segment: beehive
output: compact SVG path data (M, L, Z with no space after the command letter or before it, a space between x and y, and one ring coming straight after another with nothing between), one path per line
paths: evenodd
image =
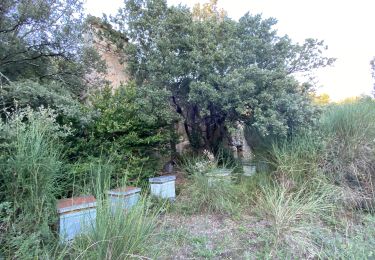
M208 185L211 186L215 185L217 183L223 182L230 183L231 181L232 175L231 177L232 169L222 168L218 168L214 170L206 174L206 175L208 179Z
M121 209L129 209L135 205L138 201L140 197L140 193L141 189L136 187L132 187L128 186L130 187L123 187L108 191L108 197L110 201L111 208L112 210Z
M151 188L151 194L154 196L165 199L169 199L174 200L176 195L175 194L175 184L176 176L172 175L168 175L170 176L163 176L151 178L149 180Z
M75 197L64 199L59 200L57 204L57 211L59 215L59 233L61 240L65 241L69 241L73 239L79 234L90 230L95 226L96 216L96 199L92 196L83 196L79 197Z
M244 176L248 176L247 177L251 176L255 174L257 170L256 164L243 164L243 168Z

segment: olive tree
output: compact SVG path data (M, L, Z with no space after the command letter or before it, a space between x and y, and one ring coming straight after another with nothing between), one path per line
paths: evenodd
M128 0L113 21L129 37L128 58L128 68L138 84L146 85L150 88L168 90L170 94L169 101L176 112L182 116L187 135L194 148L215 148L229 136L228 132L235 121L241 121L255 128L264 135L273 134L285 136L292 133L295 128L311 123L316 113L310 94L312 90L309 84L302 84L295 79L295 73L306 72L319 67L330 65L334 60L320 55L326 47L323 42L315 39L308 39L302 44L293 43L287 35L279 36L273 28L277 21L272 18L264 19L259 15L246 14L238 21L230 19L223 11L218 9L215 1L211 1L211 5L204 5L202 11L196 6L193 11L181 5L168 7L165 0Z

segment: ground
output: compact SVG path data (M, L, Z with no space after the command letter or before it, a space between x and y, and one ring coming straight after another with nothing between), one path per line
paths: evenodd
M254 252L256 252L258 233L267 226L267 222L258 220L257 218L248 216L243 216L239 219L233 219L233 217L219 215L205 214L185 216L177 214L168 214L163 217L163 228L161 233L163 250L160 252L159 259L251 259L255 257Z

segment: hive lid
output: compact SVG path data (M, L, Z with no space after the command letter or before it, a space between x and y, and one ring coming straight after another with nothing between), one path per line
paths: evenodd
M243 164L241 165L246 166L257 166L257 163L248 161L246 161L241 163Z
M58 213L63 213L77 210L89 208L96 207L96 201L95 197L90 195L91 196L85 196L75 197L58 200L57 205L57 209Z
M152 183L163 183L167 182L174 181L176 180L176 176L174 175L170 175L166 176L163 176L151 178L149 178L149 182Z
M122 187L115 189L107 191L108 194L111 195L118 195L116 196L122 195L124 196L133 194L137 193L141 191L141 188L129 186L127 187Z

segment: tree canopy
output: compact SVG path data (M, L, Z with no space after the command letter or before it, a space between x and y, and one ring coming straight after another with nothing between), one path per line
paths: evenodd
M41 81L53 80L60 82L78 94L82 86L87 84L85 76L93 70L103 71L104 68L97 53L92 49L85 46L83 37L85 26L81 0L42 0L38 1L28 0L3 0L0 4L0 71L2 80L11 81L30 79Z
M295 127L307 124L314 120L315 109L309 94L312 89L309 84L301 84L293 77L294 73L307 72L320 67L330 65L334 60L321 55L326 47L323 42L315 39L308 39L302 44L293 43L287 35L279 36L273 27L277 21L272 18L265 19L260 15L245 14L239 21L232 20L216 6L217 1L212 1L207 5L195 7L193 11L184 6L168 7L165 0L127 0L125 6L113 20L129 38L130 45L127 49L129 70L138 84L158 89L167 89L170 93L170 102L174 108L183 118L186 132L194 148L204 147L213 148L229 136L228 132L235 121L241 121L254 127L264 135L273 134L285 136L291 133Z

